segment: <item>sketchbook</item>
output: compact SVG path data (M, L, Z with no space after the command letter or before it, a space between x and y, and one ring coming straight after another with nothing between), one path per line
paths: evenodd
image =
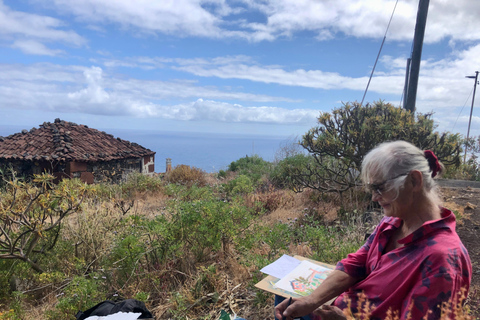
M335 266L298 256L294 256L299 262L296 266L294 265L290 271L283 273L281 278L269 275L254 286L260 289L285 297L299 297L308 295L316 289L335 268ZM283 264L285 257L282 257L271 265L261 270L272 268L277 263Z

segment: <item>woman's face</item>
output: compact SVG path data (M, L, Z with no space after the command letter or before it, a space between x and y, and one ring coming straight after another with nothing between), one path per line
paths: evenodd
M408 214L411 201L408 190L404 188L400 188L398 192L391 187L392 180L400 178L402 176L408 175L408 173L393 178L388 180L370 179L374 182L369 185L372 193L372 201L376 201L383 209L384 215L393 217L404 218L407 213Z

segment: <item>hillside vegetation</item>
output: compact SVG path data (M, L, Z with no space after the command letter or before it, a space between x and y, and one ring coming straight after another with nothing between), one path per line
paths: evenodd
M2 220L5 232L1 237L0 282L1 319L75 319L76 311L85 310L106 299L134 298L145 302L158 319L211 319L216 317L222 309L238 313L246 307L244 316L254 319L264 319L271 310L272 298L266 293L254 290L253 285L263 277L258 270L284 253L300 254L333 264L361 245L367 225L359 224L359 216L343 207L343 220L332 222L323 213L330 212L332 220L339 208L335 196L322 195L313 191L297 194L292 191L276 189L262 179L256 180L248 174L222 179L204 173L200 176L192 174L196 179L203 179L202 186L183 180L190 175L184 172L183 178L176 183L167 178L132 175L128 181L120 185L99 184L91 186L83 185L77 180L65 180L58 185L51 184L49 175L39 176L29 184L16 179L8 183L1 196L3 214L15 212L14 218ZM352 209L359 201L354 199L365 195L352 193ZM179 170L189 170L183 166L173 170L172 177ZM61 215L71 207L71 213Z
M78 310L85 310L104 300L134 298L144 302L157 319L218 319L221 310L253 320L273 318L273 296L253 287L264 276L259 270L285 253L291 255L296 254L333 264L361 246L365 238L379 220L380 214L360 185L357 172L368 147L354 148L352 143L367 136L371 139L419 139L413 130L427 140L425 147L436 151L447 166L447 177L480 178L474 152L464 164L460 156L464 143L458 135L433 133L434 125L429 115L416 117L381 102L373 106L347 105L319 119L319 126L305 135L299 144L285 146L279 151L276 161L268 162L255 155L245 157L232 162L229 167L214 174L208 174L197 168L181 165L165 175L149 176L131 175L124 183L87 185L75 179L53 184L53 177L47 174L38 175L33 178L16 177L14 172L3 170L0 193L0 319L74 319ZM381 125L361 125L361 120L378 121ZM374 135L368 130L380 130L384 136ZM403 117L403 127L396 124L399 117ZM309 152L303 152L299 145Z

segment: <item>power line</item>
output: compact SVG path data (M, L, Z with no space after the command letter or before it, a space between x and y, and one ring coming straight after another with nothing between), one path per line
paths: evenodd
M372 78L378 61L384 44L386 37L388 31L395 12L398 2L398 0L396 2L392 13L388 24L383 38L382 43L381 45L376 59L370 76L361 102L361 104L362 106L366 95Z
M457 117L457 118L452 128L452 133L460 116L467 103L470 99L470 97L472 94L474 89L472 88L471 92L470 93L465 101L465 102Z

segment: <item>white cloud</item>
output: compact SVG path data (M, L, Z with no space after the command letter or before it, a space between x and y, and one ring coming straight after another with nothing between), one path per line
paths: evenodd
M368 81L368 76L354 77L345 76L335 72L326 72L319 70L306 70L302 69L288 70L283 66L276 66L260 65L250 58L242 56L236 57L225 57L210 59L178 59L166 64L172 68L193 74L202 77L214 77L222 79L239 79L279 85L329 90L337 90L348 89L362 92L365 88ZM417 107L424 112L433 108L459 106L471 90L470 81L465 79L465 75L473 74L475 66L480 66L480 44L469 47L463 51L456 51L444 59L422 61L417 97ZM385 71L375 73L368 91L383 94L402 95L405 78L405 70L406 58L385 56L380 60Z
M133 1L127 0L118 0L114 1L106 0L81 0L77 1L63 0L54 0L53 3L62 10L74 14L78 20L89 23L98 24L113 23L119 25L124 28L132 28L139 31L147 33L156 32L179 35L187 35L211 37L216 37L225 32L218 26L221 22L221 16L231 12L228 6L221 1L207 1L171 0L160 1L140 0ZM201 6L206 3L211 3L214 9L210 12Z
M331 39L336 33L342 33L348 36L367 38L382 38L397 0L266 0L262 1L248 0L229 2L222 0L166 0L161 2L145 0L132 1L126 0L83 0L79 1L61 0L52 1L59 10L75 15L77 19L91 24L102 25L112 23L127 29L148 33L162 33L180 36L197 36L213 38L235 37L256 41L272 41L280 37L290 37L299 31L312 31L319 40ZM480 2L469 0L450 1L446 0L430 1L425 42L436 42L447 37L457 40L480 40ZM389 39L412 41L418 5L418 0L405 0L398 3L388 35ZM249 19L252 12L262 14L265 22ZM240 19L238 14L243 14Z
M255 122L266 123L289 124L314 124L319 114L319 110L304 110L300 109L290 110L282 108L270 107L244 107L240 105L200 99L192 103L172 106L165 109L159 109L164 112L163 117L180 120L207 120L223 122Z
M216 101L212 99L226 99L262 102L293 101L289 99L238 92L221 91L215 88L195 86L189 81L168 82L118 78L105 74L101 67L93 66L89 68L73 66L63 66L48 64L26 65L0 65L0 92L1 108L5 109L12 108L30 110L39 110L107 115L125 115L137 117L153 117L182 120L214 120L224 122L299 123L314 122L319 111L311 110L291 110L267 106L253 107L244 107L240 105ZM184 103L166 102L170 100L186 100L191 102ZM194 97L208 97L205 101Z
M11 10L0 0L0 38L10 42L12 47L21 49L24 53L40 55L58 55L63 51L48 49L43 42L59 42L76 46L81 46L86 44L86 40L75 32L70 30L66 31L60 29L65 26L62 21L51 17Z
M277 0L228 2L224 0L166 0L161 2L146 0L80 0L76 1L64 0L36 0L46 6L52 6L58 10L60 14L71 15L91 29L101 29L112 24L124 30L145 35L166 34L179 37L234 38L246 39L254 42L265 41L273 41L278 38L292 37L298 32L309 31L320 41L332 39L337 34L361 38L382 38L397 0ZM480 39L480 1L460 0L454 1L439 0L430 2L425 40L427 44L449 37L453 46L456 41L474 41ZM86 45L86 40L72 30L62 30L65 26L65 22L52 17L11 10L0 0L0 35L9 38L20 36L26 40L47 41L55 41L79 46ZM414 33L418 0L405 0L398 3L387 38L391 40L411 41ZM264 21L251 20L250 13L264 15ZM43 50L49 55L55 51Z
M22 52L26 54L41 55L56 56L61 54L65 52L61 50L53 50L48 48L43 44L37 41L31 40L16 40L11 46L12 48L16 48L21 50Z
M368 78L354 78L346 77L334 72L324 72L320 70L309 70L299 69L292 71L285 71L282 66L261 66L242 56L237 57L231 57L215 58L210 60L202 59L179 59L175 61L179 64L172 68L191 73L197 76L206 77L217 77L223 79L234 78L266 83L273 83L290 86L294 86L324 89L339 89L346 88L354 90L363 90Z
M104 90L102 86L103 82L102 75L102 69L98 67L92 67L84 71L84 75L87 83L87 88L72 93L68 93L68 98L75 100L83 100L86 105L91 104L103 104L109 102L110 95Z
M263 24L256 22L244 25L252 30L251 38L257 41L262 40L270 40L283 36L290 36L296 32L308 30L316 33L319 40L330 39L335 33L342 33L348 36L364 38L383 38L390 18L395 6L396 0L326 0L322 1L310 0L274 0L262 1L261 6L255 0L246 0L250 7L260 11L266 15L268 21ZM480 14L480 2L469 0L450 1L446 0L430 1L425 40L428 43L436 42L447 37L459 40L480 40L480 22L478 18ZM398 2L387 37L389 39L410 41L413 37L418 6L418 0L406 0Z

